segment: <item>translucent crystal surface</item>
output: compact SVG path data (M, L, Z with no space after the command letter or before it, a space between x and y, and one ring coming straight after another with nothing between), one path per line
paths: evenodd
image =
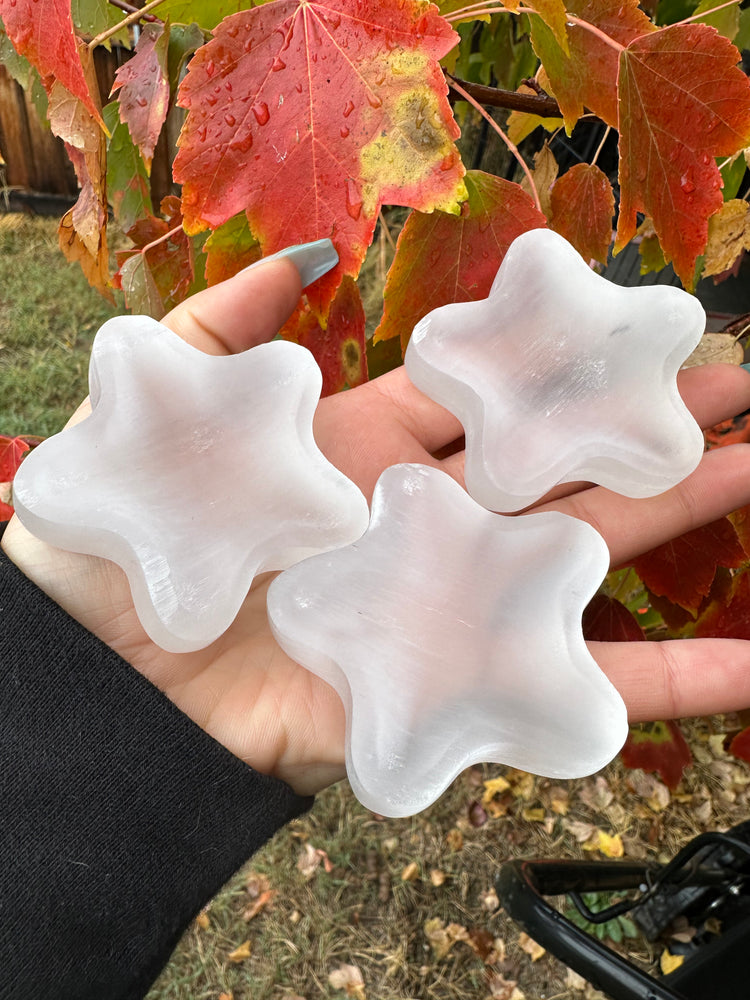
M486 300L442 306L429 314L414 329L405 358L408 373L415 386L456 414L466 430L466 484L471 495L489 510L518 511L539 499L559 482L593 481L630 497L646 497L669 489L695 469L703 453L703 435L679 396L675 379L679 368L700 340L706 319L698 300L678 289L665 286L622 288L594 273L563 237L542 229L524 233L512 243Z
M209 356L191 347L164 326L146 317L122 317L107 321L95 338L90 364L91 416L42 443L24 462L14 482L14 503L19 517L34 534L55 546L109 558L127 572L139 618L151 637L167 650L179 652L202 648L225 631L235 617L257 572L285 567L309 555L352 541L367 528L368 508L362 492L325 459L313 440L312 419L321 389L321 373L307 349L280 340L233 356Z
M387 468L376 486L369 529L361 539L345 548L310 558L279 575L268 593L269 620L278 642L291 657L330 683L341 696L347 715L347 770L354 791L365 805L383 815L406 816L429 806L464 767L479 761L501 762L554 778L571 778L595 772L617 754L628 732L624 702L591 657L582 637L581 614L607 571L610 557L603 539L587 523L553 512L510 518L488 513L444 473L418 464Z

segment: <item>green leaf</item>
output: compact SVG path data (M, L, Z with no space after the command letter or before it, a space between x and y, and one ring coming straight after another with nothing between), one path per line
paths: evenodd
M746 162L743 154L739 154L720 168L723 185L723 189L722 193L725 202L730 201L736 197L738 193L740 185L744 177L746 170Z
M107 182L108 200L111 205L116 219L123 231L127 232L140 217L153 214L148 176L145 164L138 149L132 141L127 125L119 121L119 101L112 101L103 109L103 118L111 136L108 149L107 168Z
M620 916L618 919L621 930L627 938L633 939L639 937L639 933L637 928L633 921L628 916Z
M114 27L127 16L125 12L102 0L71 0L71 11L74 24L82 34L94 37ZM103 43L106 48L111 48L111 44L114 40L127 48L131 47L130 32L125 27Z
M623 938L623 932L620 923L616 918L607 922L604 926L608 936L614 943L620 943Z
M185 24L173 24L170 31L167 58L170 89L172 93L176 92L188 59L207 39L205 33L197 23Z
M186 24L197 23L205 30L213 30L224 18L247 8L249 4L244 0L203 0L198 4L190 0L167 0L159 7L158 12L161 19L169 17L172 22Z
M735 39L740 27L740 19L739 0L735 5L718 10L714 10L718 5L716 0L702 0L695 9L695 14L702 14L707 11L712 12L698 18L699 22L712 26L731 41Z

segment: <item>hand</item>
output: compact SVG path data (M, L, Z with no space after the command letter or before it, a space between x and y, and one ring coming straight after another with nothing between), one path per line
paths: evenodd
M236 620L223 636L206 649L190 654L169 654L151 642L136 619L125 574L109 561L58 550L34 538L14 517L3 536L2 547L19 568L63 608L146 676L195 722L256 770L283 778L302 794L313 793L343 775L345 713L333 689L285 656L273 639L266 620L265 601L271 574L256 579ZM453 416L418 392L400 369L358 388L320 401L314 434L324 454L369 495L382 469L398 462L420 462L440 467L462 481L461 426ZM592 653L624 697L633 721L732 710L750 705L750 642L708 639L657 643L591 643ZM587 484L567 485L535 509L556 509L589 521L605 537L615 565L750 502L750 446L739 445L706 454L697 472L668 493L646 500L631 500ZM162 321L194 346L213 354L237 353L273 337L301 294L299 276L290 261L277 259L197 295L176 308ZM704 427L750 408L750 374L727 365L683 372L679 385L685 401ZM89 411L85 403L72 420L82 420Z

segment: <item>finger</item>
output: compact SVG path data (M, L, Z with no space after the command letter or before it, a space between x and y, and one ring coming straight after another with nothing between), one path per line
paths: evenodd
M656 642L588 643L590 651L624 699L631 722L648 721L705 715L740 710L750 706L750 641L738 639L714 639L709 638Z
M678 387L683 400L700 426L705 429L745 411L750 408L750 373L736 365L718 364L711 364L683 370L678 374Z
M677 486L660 495L644 499L627 498L598 486L569 497L538 507L535 511L551 509L560 511L588 522L603 536L610 550L612 565L619 565L671 539L726 515L750 502L750 444L737 444L706 453L697 469Z
M237 353L271 340L291 315L300 297L302 286L298 270L288 258L279 258L259 263L227 280L202 291L181 303L160 321L193 346L209 354L220 355Z

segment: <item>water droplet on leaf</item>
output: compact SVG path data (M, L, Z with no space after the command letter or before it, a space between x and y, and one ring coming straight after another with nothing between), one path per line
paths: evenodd
M231 114L228 113L224 115L224 120L228 127L232 127L235 125L236 121L235 117Z
M350 131L347 126L342 126L340 130L340 134L341 138L346 138L350 135Z
M346 105L343 112L344 118L348 118L350 114L354 111L355 106L353 102L349 100Z
M212 77L215 71L215 64L213 60L209 60L206 62L205 69L206 75L210 78Z
M272 72L278 72L286 68L286 64L280 57L276 57L272 64Z
M347 180L346 203L347 212L352 219L356 221L360 217L363 203L361 193L356 183L351 178Z
M252 110L255 117L259 125L263 126L267 123L270 117L269 110L267 104L261 101L253 105Z

